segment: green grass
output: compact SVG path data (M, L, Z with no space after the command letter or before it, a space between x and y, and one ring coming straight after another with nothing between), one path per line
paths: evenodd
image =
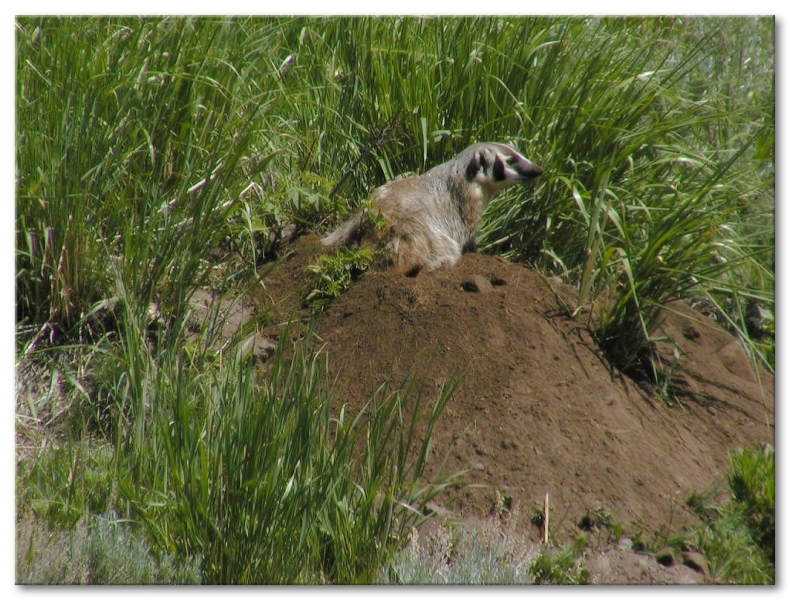
M152 379L150 424L139 441L127 433L119 469L120 497L160 547L182 556L202 556L205 583L303 583L325 580L337 583L364 582L410 528L424 519L423 507L446 483L439 479L434 486L423 481L430 432L453 389L447 388L426 418L424 438L416 432L423 408L418 398L410 401L411 418L406 416L407 401L398 394L376 395L362 413L333 415L333 399L320 361L326 358L298 349L292 358L277 354L264 381L256 371L255 363L242 354L229 358L224 369L201 376L201 369L181 362L161 367ZM129 428L136 434L134 421Z
M400 174L424 171L478 140L510 141L546 171L534 188L504 193L487 211L481 238L483 249L558 275L581 289L575 317L590 327L616 367L664 383L668 371L655 352L662 308L676 298L695 303L740 337L758 365L774 369L774 18L353 18L263 17L243 18L25 17L16 19L16 265L17 432L30 442L17 476L19 509L68 532L92 515L111 514L132 521L153 555L200 561L202 581L366 581L404 541L420 504L435 488L413 487L422 478L428 434L450 392L448 387L431 410L415 395L378 394L363 417L333 414L322 364L303 347L265 372L252 366L244 343L259 321L219 348L208 331L192 336L190 296L199 289L245 298L266 282L258 267L275 255L284 226L323 232L366 203L366 191ZM341 293L348 259L336 270L319 268L316 301ZM306 519L289 499L317 506ZM423 406L423 425L411 427L414 405ZM306 556L302 571L292 569L296 551ZM304 400L298 407L286 402L288 395Z
M362 272L367 269L374 259L373 253L369 250L363 249L340 248L333 254L322 255L317 263L308 265L306 271L312 277L313 285L304 298L304 302L314 310L320 310L333 300L343 294L351 285L354 279Z
M773 365L772 322L750 325L749 312L773 315L773 20L769 18L667 19L514 18L136 19L22 19L17 34L18 60L18 321L30 327L70 328L95 305L112 297L113 265L142 306L155 300L177 312L186 290L209 272L203 250L224 244L254 264L268 248L256 242L286 221L311 228L360 204L369 188L400 173L424 170L478 139L509 139L547 169L534 193L509 192L492 206L482 234L488 249L560 274L580 286L579 311L603 308L594 330L613 361L626 371L658 374L652 343L663 335L658 329L659 310L678 297L702 301L745 341L757 360ZM226 254L217 261L243 269Z
M731 466L726 493L723 500L718 499L724 494L713 491L695 494L688 500L688 505L702 518L703 524L691 533L691 538L709 562L712 576L721 583L734 584L774 584L776 576L775 471L775 453L773 448L763 448L755 451L738 450L730 455Z
M173 352L161 357L158 366L148 356L135 376L126 367L137 349L127 348L116 373L113 446L92 447L88 439L66 441L61 447L46 447L17 475L21 517L31 510L40 521L57 529L73 529L82 518L116 509L145 533L153 553L170 555L182 562L200 556L203 583L364 583L404 541L408 532L427 518L426 504L447 485L458 483L456 475L425 481L424 471L430 453L429 436L453 388L448 385L431 408L417 394L379 391L362 412L352 415L342 409L338 415L322 362L326 358L297 345L292 356L277 353L264 376L242 346L229 357L219 356L223 368L208 368L207 356Z

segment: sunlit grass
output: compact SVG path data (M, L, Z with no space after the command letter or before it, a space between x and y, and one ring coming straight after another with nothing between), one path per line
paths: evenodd
M205 372L174 355L147 376L149 418L135 414L120 445L119 483L121 497L159 546L182 556L202 556L205 583L304 583L324 580L337 583L364 582L413 526L424 519L423 506L445 485L440 481L435 485L420 484L428 454L427 439L452 390L446 388L418 434L421 402L409 407L410 417L405 414L410 401L398 394L376 395L362 413L333 415L333 398L320 362L324 359L296 347L293 358L278 352L264 381L256 371L255 363L242 353L227 358L223 369ZM144 433L137 422L146 422Z
M724 501L717 500L717 491L694 494L686 503L704 520L702 525L693 530L691 538L705 555L709 563L712 576L720 583L733 584L774 584L776 577L775 462L775 452L771 446L753 451L739 449L730 455L731 470L728 476L728 495Z

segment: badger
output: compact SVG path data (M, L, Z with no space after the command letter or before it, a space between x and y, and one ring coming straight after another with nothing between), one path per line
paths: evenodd
M345 246L356 243L372 247L376 253L378 266L395 269L409 275L455 265L463 253L474 250L484 208L498 191L511 185L529 182L541 174L543 169L529 160L510 146L502 143L478 143L468 147L452 159L431 169L422 175L396 179L374 190L368 206L323 239L324 246Z

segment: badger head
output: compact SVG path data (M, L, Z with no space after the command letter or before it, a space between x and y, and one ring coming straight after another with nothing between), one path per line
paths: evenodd
M466 168L466 177L468 181L475 181L481 185L493 191L515 184L528 182L543 173L543 168L532 162L508 145L496 143L480 143L470 147L462 154L468 154Z

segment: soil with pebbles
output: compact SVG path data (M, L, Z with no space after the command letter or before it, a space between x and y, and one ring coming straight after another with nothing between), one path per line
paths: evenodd
M680 304L664 316L663 328L680 346L670 400L611 368L586 327L584 317L572 319L562 305L575 306L576 289L499 258L469 252L454 268L407 277L389 272L365 272L312 323L323 343L337 400L357 412L384 382L393 390L411 380L429 405L447 381L456 380L458 384L434 431L431 468L434 474L445 460L444 474L469 469L467 480L482 487L463 487L445 492L436 501L455 518L472 521L490 515L497 496L521 507L525 534L539 539L540 531L528 517L541 511L547 493L553 534L559 542L577 534L581 523L595 523L595 514L605 514L629 535L648 540L700 522L684 504L689 495L725 483L731 450L774 443L774 377L766 371L757 373L739 342L708 317ZM254 300L258 311L268 311L274 324L295 316L305 322L308 314L298 306L308 282L304 268L325 251L315 235L306 235L283 245L280 263L266 275L262 293ZM682 556L661 566L655 559L614 546L588 559L599 583L706 583L704 566L685 564ZM266 361L272 341L283 335L283 328L272 326L262 332L261 359ZM666 345L667 357L672 357L674 346Z

